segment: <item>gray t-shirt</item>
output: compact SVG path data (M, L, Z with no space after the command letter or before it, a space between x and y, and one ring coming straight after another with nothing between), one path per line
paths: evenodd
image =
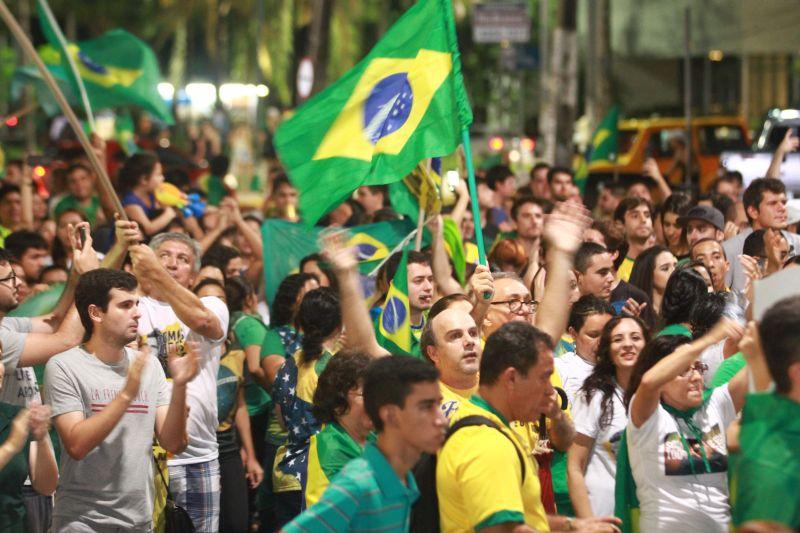
M4 317L0 323L0 343L2 347L2 354L0 358L4 366L5 374L0 392L0 402L27 407L32 400L41 401L36 378L33 368L29 367L18 367L27 336L32 328L31 318L22 318Z
M152 449L157 407L170 404L170 395L163 369L154 355L143 371L139 393L129 406L125 414L104 441L79 462L65 452L61 454L59 483L55 498L53 516L65 520L77 520L100 530L108 528L120 528L126 531L147 531L152 521L154 485L154 470ZM129 364L136 353L126 347L124 360L115 364L106 364L79 346L52 357L47 363L45 373L45 397L54 417L71 412L82 412L86 418L101 410L118 395L124 387Z

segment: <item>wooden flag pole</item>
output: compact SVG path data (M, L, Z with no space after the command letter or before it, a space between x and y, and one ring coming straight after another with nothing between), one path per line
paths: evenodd
M90 162L98 177L99 184L105 194L107 194L120 218L124 221L128 219L104 166L101 163L79 121L53 77L37 53L30 40L12 14L8 8L4 0L0 0L0 15L11 31L20 46L28 57L36 64L37 68L56 99L57 103L69 122L83 148L86 152Z

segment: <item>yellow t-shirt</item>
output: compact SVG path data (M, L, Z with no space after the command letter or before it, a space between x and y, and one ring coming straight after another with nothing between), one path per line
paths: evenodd
M452 416L458 409L461 404L468 401L470 397L476 393L478 388L478 379L476 375L475 387L467 389L456 389L447 385L440 380L440 388L443 398L441 406L441 409L448 421L450 420Z
M620 265L617 271L617 278L628 283L632 270L634 264L634 260L626 256Z
M539 438L538 423L536 422L521 423L513 420L510 425L520 439L524 444L532 453L536 450ZM563 384L558 371L554 368L550 381L553 387L557 387L563 389ZM547 429L548 435L551 430L551 420L546 418ZM565 411L565 415L571 419L569 405Z
M436 472L437 491L439 502L441 531L445 533L470 531L505 523L524 523L540 531L550 531L542 501L537 468L524 444L520 442L505 420L481 398L475 396L468 401L463 402L453 416L452 422L470 415L479 415L488 418L497 424L506 435L510 436L514 443L495 429L484 426L465 427L453 434L439 453ZM525 461L525 474L523 483L519 457L512 446L517 446Z

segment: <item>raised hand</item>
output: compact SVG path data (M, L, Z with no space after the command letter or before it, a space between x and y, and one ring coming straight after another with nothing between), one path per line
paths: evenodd
M168 350L168 364L171 377L174 385L185 385L194 379L199 371L200 345L198 342L190 341L185 342L186 353L182 356L178 356L177 351L177 345Z
M562 203L557 205L551 214L547 216L544 228L543 235L550 248L571 254L575 253L583 242L583 233L591 224L592 220L586 208L575 204Z
M96 253L92 246L93 241L91 235L89 222L81 222L74 226L70 224L68 227L68 234L73 254L73 267L79 275L94 269L99 268L100 263ZM82 232L85 236L85 239L81 236Z
M128 246L137 244L143 241L143 236L136 222L131 220L121 220L119 214L115 213L115 232L116 242Z
M488 266L484 265L478 265L475 270L469 281L472 294L475 302L479 303L485 300L487 301L491 301L494 294L494 286L493 277Z
M741 339L744 332L744 327L734 320L727 318L723 318L718 322L716 323L706 335L706 336L711 344L715 344L728 338Z
M800 138L794 136L792 128L788 128L777 150L780 154L785 154L797 150L800 146Z
M358 262L354 248L347 245L347 235L346 231L340 230L338 231L332 231L323 233L320 238L320 244L323 256L330 264L335 271L343 272L355 268Z
M38 403L31 403L29 406L29 415L28 425L31 436L35 441L40 441L46 437L50 428L51 412L50 407L46 405L42 405Z
M647 305L647 301L640 304L632 298L628 298L624 305L622 310L623 312L636 317L640 317L643 311Z
M150 358L149 348L146 345L141 351L135 352L136 356L130 364L128 370L128 375L122 393L127 395L128 400L133 400L138 394L140 387L142 374L144 369L147 365Z

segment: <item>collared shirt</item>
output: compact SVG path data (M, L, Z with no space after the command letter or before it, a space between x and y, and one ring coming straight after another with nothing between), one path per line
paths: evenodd
M541 489L538 476L538 469L534 462L529 448L500 413L479 396L473 396L468 402L464 402L452 416L451 423L469 415L480 415L493 421L505 435L500 435L497 429L484 426L471 426L461 429L451 436L440 452L437 463L436 478L440 515L441 531L445 533L471 531L506 523L524 523L540 531L550 531L541 498ZM524 458L524 480L519 458L514 446Z
M315 532L402 532L409 532L411 505L420 497L412 472L407 472L405 484L402 483L383 454L375 444L367 443L362 457L350 461L331 482L319 501L284 527L283 532L288 533Z

